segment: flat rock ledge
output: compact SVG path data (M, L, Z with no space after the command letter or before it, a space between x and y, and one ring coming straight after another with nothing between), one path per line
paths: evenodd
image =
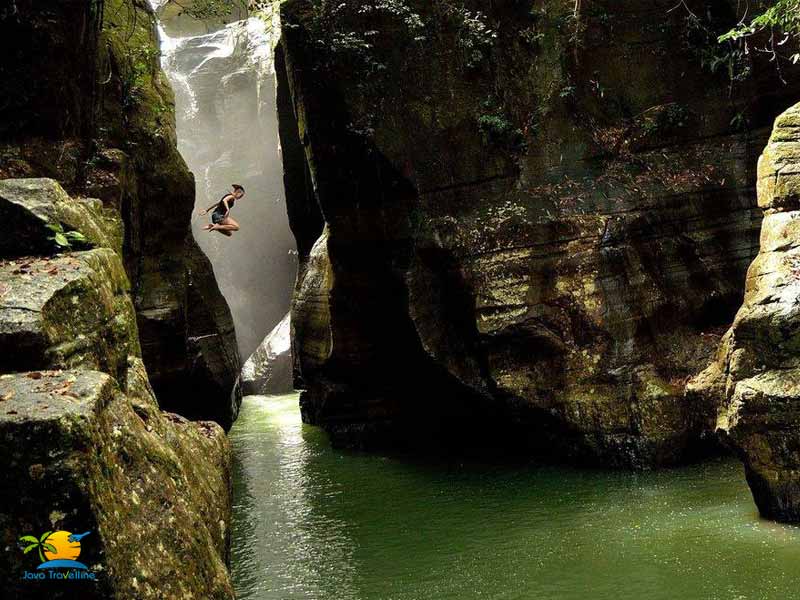
M11 371L81 366L106 372L115 377L124 372L128 355L140 355L134 307L130 297L130 286L119 255L106 247L50 257L33 257L0 261L0 352L3 369Z

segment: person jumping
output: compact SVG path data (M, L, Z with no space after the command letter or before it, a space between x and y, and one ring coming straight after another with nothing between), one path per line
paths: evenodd
M230 217L230 211L237 200L241 200L245 195L245 190L241 185L233 184L232 189L233 191L224 195L221 200L204 210L199 211L199 215L206 215L213 209L211 216L212 222L202 228L207 231L217 231L229 237L236 231L240 229L239 223Z

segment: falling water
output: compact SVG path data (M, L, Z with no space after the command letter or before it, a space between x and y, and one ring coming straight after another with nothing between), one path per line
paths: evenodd
M175 93L179 148L197 182L196 208L192 226L193 234L212 262L220 287L232 310L242 356L246 358L287 312L295 272L294 241L288 226L283 194L282 172L275 105L275 82L272 51L278 28L277 20L253 17L236 20L237 14L229 24L201 22L182 14L172 4L151 0L161 12L160 32L163 67L169 78ZM197 216L197 210L207 208L224 195L232 183L244 185L248 195L235 206L231 216L241 224L241 230L230 238L201 230L209 218Z

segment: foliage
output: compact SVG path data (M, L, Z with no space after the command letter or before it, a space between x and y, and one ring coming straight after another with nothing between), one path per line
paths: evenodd
M65 231L60 223L51 223L46 226L54 233L49 239L53 241L58 247L64 250L68 250L72 249L73 244L84 245L89 243L87 238L81 233L77 231Z
M286 0L168 0L167 4L171 4L180 8L180 14L200 20L218 20L224 22L230 18L241 18L245 16L254 16L262 18L270 29L273 27L273 18L277 15L280 5Z
M125 76L122 81L123 85L123 97L126 105L130 105L141 99L142 92L147 85L152 74L153 66L161 55L158 49L149 45L145 45L134 49L129 55L130 62L126 71Z
M483 62L497 37L498 33L487 25L485 15L479 11L472 12L463 7L451 7L447 8L449 17L454 21L457 29L457 43L463 54L464 65L469 69L475 68Z
M781 55L778 50L791 39L800 42L800 0L774 0L774 4L764 12L751 19L749 23L741 22L734 28L719 37L718 42L723 43L741 41L747 51L747 39L762 32L769 33L768 45L760 50L771 53L771 58L779 66L779 59L788 58L793 63L800 61L800 53L795 52L787 57ZM777 32L781 39L776 39Z
M425 41L425 26L420 15L410 8L404 0L373 0L351 5L340 1L312 0L312 17L309 30L313 42L329 59L329 63L323 66L327 69L337 65L347 65L349 72L358 73L360 77L374 76L386 70L387 66L377 50L378 42L393 39L396 33L404 40L416 43ZM291 28L292 24L284 22L284 27Z
M237 9L246 15L248 9L248 0L195 0L188 2L185 0L169 0L168 4L173 4L177 6L181 9L181 13L200 20L213 19L224 19L229 17Z
M525 143L525 136L522 130L517 127L506 117L493 100L489 99L483 103L484 113L477 116L478 128L485 144L497 146L512 151L520 151L524 149Z
M687 9L684 45L698 58L702 67L710 73L724 76L729 82L731 95L736 84L741 83L749 77L751 72L751 65L746 50L739 45L730 40L720 42L719 25L708 7L707 12L699 16Z

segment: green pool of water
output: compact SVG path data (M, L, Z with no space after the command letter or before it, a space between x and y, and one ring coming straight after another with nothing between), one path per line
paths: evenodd
M526 599L783 599L800 597L800 529L759 520L739 464L727 459L683 469L652 473L618 473L520 464L495 458L485 461L450 459L436 461L357 454L331 449L322 431L300 423L296 396L247 397L231 435L235 461L232 570L239 599L321 600Z

